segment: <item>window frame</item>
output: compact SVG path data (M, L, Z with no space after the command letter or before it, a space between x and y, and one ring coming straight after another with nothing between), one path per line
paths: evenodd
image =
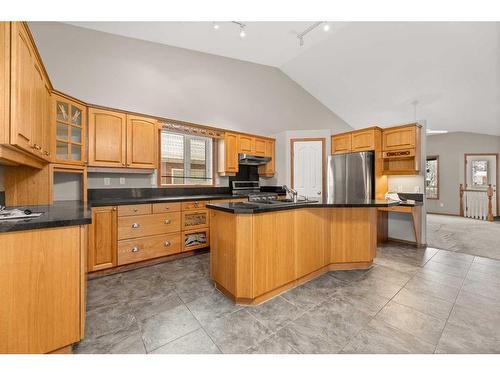
M436 160L437 166L437 186L436 184L437 193L435 197L428 197L427 194L427 186L424 187L425 191L424 190L425 198L428 199L435 200L439 200L440 192L440 166L439 155L427 155L426 158L426 166L425 170L427 175L427 161L432 160ZM423 181L427 181L426 175Z
M158 144L158 158L157 181L157 188L189 188L212 187L216 187L216 171L217 149L217 145L216 140L212 137L201 135L195 135L172 131L166 129L162 129L159 131ZM184 142L186 142L186 138L207 138L211 143L212 152L211 173L211 184L162 184L162 176L161 172L162 168L161 141L161 137L163 131L174 134L182 135L184 138ZM188 154L190 154L190 150L188 150Z

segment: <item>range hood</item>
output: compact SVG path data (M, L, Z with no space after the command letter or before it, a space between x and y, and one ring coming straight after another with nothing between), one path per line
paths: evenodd
M269 162L273 158L269 157L266 157L247 154L239 154L239 159L238 163L241 165L253 165L251 166L263 165Z

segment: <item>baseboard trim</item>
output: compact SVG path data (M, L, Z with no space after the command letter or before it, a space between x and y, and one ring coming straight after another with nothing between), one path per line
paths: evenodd
M444 213L434 212L426 212L427 214L440 215L447 216L451 216L462 217L458 214Z
M427 244L425 243L418 245L417 244L415 241L412 241L388 237L387 240L388 241L396 242L404 244L412 245L419 248L423 248L427 247Z

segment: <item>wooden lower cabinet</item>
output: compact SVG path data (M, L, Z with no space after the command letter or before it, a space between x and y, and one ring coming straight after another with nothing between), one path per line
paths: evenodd
M92 209L92 223L89 227L88 240L88 271L91 272L114 267L117 265L117 208L114 206L108 206L104 207L97 207Z
M254 214L236 214L215 210L210 210L211 275L220 290L240 304L258 304L286 290L302 283L330 270L366 268L371 265L376 252L377 208L322 208L318 207Z
M166 256L209 247L209 212L205 207L208 201L201 201L127 205L99 207L92 208L93 222L89 229L88 264L88 271L92 272ZM242 198L235 201L247 200L247 198Z
M83 335L85 312L84 298L85 292L85 226L73 226L67 227L0 233L0 353L48 353L78 342Z
M167 234L127 240L118 241L118 265L122 265L174 254L181 252L181 237L179 233L175 233L171 234Z

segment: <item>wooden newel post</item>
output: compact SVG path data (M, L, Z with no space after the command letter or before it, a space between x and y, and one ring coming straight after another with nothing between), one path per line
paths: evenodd
M491 184L490 183L487 189L488 203L488 211L487 220L489 221L493 221L493 212L492 203L493 193L493 189Z
M460 200L460 216L464 217L464 204L463 200L464 190L463 184L460 184L459 190Z

